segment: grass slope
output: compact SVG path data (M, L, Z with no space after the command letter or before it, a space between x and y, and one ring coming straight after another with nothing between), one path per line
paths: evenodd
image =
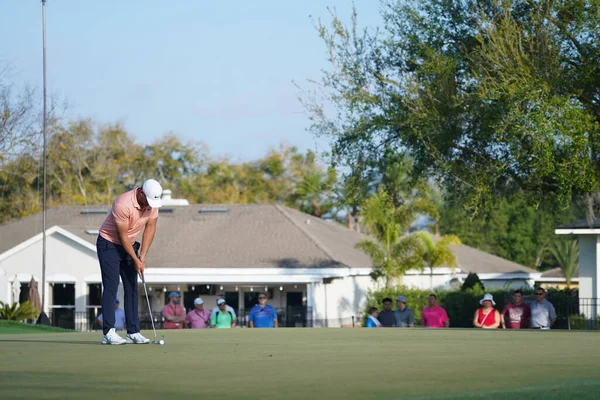
M68 330L49 326L29 324L13 321L0 320L0 334L17 334L32 333L75 332Z
M600 391L600 336L595 332L371 329L294 329L264 330L234 329L217 330L160 331L159 336L167 342L164 346L148 345L100 346L101 333L48 334L31 336L15 335L0 335L0 398L25 398L48 399L77 398L98 399L113 395L126 398L162 399L282 399L516 399L597 399Z

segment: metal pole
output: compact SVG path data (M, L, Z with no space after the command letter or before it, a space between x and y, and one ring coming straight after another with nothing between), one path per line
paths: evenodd
M42 313L44 312L46 295L46 215L47 193L46 181L47 175L46 133L47 129L47 107L46 76L46 11L45 13L46 0L41 0L42 6L43 47L43 218L42 263Z

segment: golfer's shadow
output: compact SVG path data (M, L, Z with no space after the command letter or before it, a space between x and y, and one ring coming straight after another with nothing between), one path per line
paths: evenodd
M94 345L101 346L100 341L78 341L56 340L49 340L27 339L4 339L0 338L0 344L5 343L48 343L57 344L80 345Z

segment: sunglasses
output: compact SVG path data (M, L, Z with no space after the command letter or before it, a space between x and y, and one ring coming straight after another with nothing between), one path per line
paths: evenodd
M545 294L543 293L536 293L537 296L542 296Z
M259 299L266 299L266 297L262 296L260 297L257 298Z

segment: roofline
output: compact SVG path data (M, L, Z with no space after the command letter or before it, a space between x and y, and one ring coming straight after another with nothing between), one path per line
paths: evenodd
M562 277L563 278L559 277L554 278L552 277L542 277L538 279L536 279L536 281L541 282L565 282L566 284L566 278ZM579 282L579 278L577 276L575 279L575 277L571 279L571 282Z
M482 280L491 280L502 279L506 280L525 279L536 279L540 278L542 274L539 272L532 273L522 271L524 272L500 273L477 273L478 277ZM461 278L463 276L465 277L469 274L460 274Z
M56 225L46 230L46 236L49 236L55 233L61 234L63 236L81 245L91 251L96 252L96 246L64 229ZM11 248L0 254L0 262L1 262L24 249L42 240L43 238L43 232L41 232L36 235L23 242Z
M562 228L558 229L555 229L555 234L560 235L600 235L600 228Z

